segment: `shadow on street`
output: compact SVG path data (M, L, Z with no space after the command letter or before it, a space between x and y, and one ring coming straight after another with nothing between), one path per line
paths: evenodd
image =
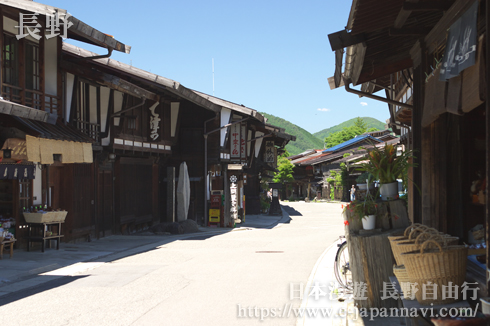
M51 281L46 282L39 285L18 291L12 293L7 295L0 296L0 306L3 306L36 294L53 289L58 287L63 286L72 282L89 276L90 275L81 275L79 276L67 276L55 279Z
M283 204L281 204L282 208L291 216L304 216L301 213L294 208Z

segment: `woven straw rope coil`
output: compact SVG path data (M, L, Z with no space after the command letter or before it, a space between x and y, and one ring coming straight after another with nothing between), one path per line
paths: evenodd
M428 240L422 244L420 251L414 251L402 254L410 282L417 284L418 290L415 295L418 302L425 305L434 304L447 304L461 300L461 295L457 299L449 298L443 299L442 294L442 286L448 286L450 282L459 289L465 280L467 255L468 249L464 246L449 246L443 249L439 243L433 240ZM429 281L437 286L436 293L423 296L423 285L429 284ZM428 249L429 244L435 245L437 249ZM427 287L431 290L433 287Z

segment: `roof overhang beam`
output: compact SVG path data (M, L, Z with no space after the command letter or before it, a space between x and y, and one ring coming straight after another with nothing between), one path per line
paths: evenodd
M329 41L333 52L334 51L339 50L365 41L366 37L362 34L353 35L353 34L346 31L347 30L343 30L328 35Z
M121 92L140 98L144 98L155 101L159 101L159 96L156 94L116 76L93 69L87 68L65 60L61 62L61 68L73 74L90 80L94 80L100 84Z

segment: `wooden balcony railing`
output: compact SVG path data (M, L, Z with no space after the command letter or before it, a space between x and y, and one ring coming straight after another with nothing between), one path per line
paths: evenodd
M98 145L100 142L100 124L92 123L80 120L75 120L75 123L78 130L92 138Z
M23 88L5 83L2 83L2 97L6 100L33 108L57 114L62 116L61 103L60 97L54 96L55 95L44 94L40 91L24 89Z

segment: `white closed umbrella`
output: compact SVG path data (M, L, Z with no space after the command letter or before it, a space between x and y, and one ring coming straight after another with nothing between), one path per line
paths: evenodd
M182 162L180 166L179 175L179 179L177 189L177 221L183 221L187 219L190 201L190 183L188 171L186 163Z

